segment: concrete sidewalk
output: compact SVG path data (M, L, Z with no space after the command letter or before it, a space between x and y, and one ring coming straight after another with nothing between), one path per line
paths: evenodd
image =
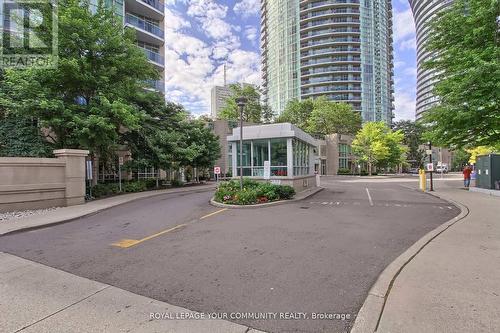
M17 231L47 226L75 219L92 214L96 213L103 210L123 204L136 200L166 194L206 191L215 190L217 183L210 183L205 185L200 185L189 187L150 191L120 195L108 198L93 201L80 205L65 207L40 215L34 215L0 222L0 236Z
M377 332L405 333L438 332L477 332L500 332L500 279L500 198L463 190L449 188L436 191L436 195L444 199L457 202L465 206L469 213L423 247L395 276L388 288L382 312L369 313L365 303L362 315L366 321L378 322ZM362 330L358 324L356 332L373 332L366 324Z
M178 316L197 315L192 311L131 293L122 289L83 278L11 255L0 252L0 332L35 332L39 333L94 332L134 332L191 333L195 332L222 333L258 333L259 331L223 320L201 319L153 319L161 315Z

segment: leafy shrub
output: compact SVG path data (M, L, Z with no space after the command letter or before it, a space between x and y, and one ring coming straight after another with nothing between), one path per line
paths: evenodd
M243 190L237 192L234 197L234 201L238 204L244 205L248 205L257 203L257 190L253 189L248 189L244 188Z
M232 202L233 199L236 192L226 188L220 188L216 191L215 196L215 200L219 202L228 202L226 203Z
M255 180L247 178L244 178L243 181L243 188L255 188L262 184L262 183L259 182ZM238 184L239 186L239 181Z
M155 178L152 178L148 179L144 180L144 181L146 185L147 189L151 189L156 188L157 182L157 180ZM160 185L160 181L158 181L158 185L159 183Z
M292 186L286 185L278 185L276 188L277 193L280 199L285 200L292 199L295 194L296 193L294 188Z
M350 169L346 168L339 168L338 173L338 175L347 175L352 173Z
M131 182L127 182L122 185L122 188L123 192L127 192L128 193L145 191L149 188L147 188L147 183L144 181L133 181Z
M99 198L109 196L115 194L119 192L119 184L115 183L100 183L93 186L92 187L92 196L96 198Z
M257 188L257 196L260 198L265 197L269 201L273 201L279 199L279 195L277 192L277 188L280 186L268 183L261 183Z
M295 194L293 187L285 185L276 185L269 183L263 183L248 179L244 180L244 187L241 191L239 181L233 180L220 183L214 197L215 201L230 204L234 204L245 205L259 203L263 203L271 201L291 199Z
M180 187L184 186L184 182L180 181L182 180L173 179L172 181L171 179L171 183L170 181L172 187Z

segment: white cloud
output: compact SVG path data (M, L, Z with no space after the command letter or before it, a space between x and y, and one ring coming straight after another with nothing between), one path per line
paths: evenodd
M403 61L395 61L394 64L394 68L397 69L402 67L406 65L407 64Z
M258 0L243 0L237 3L236 3L233 9L235 13L242 15L243 17L247 17L259 14L260 12L260 1Z
M406 76L410 76L411 77L416 78L417 74L417 68L415 67L407 67L402 70L402 74Z
M415 35L415 27L412 13L410 7L402 12L394 11L394 20L393 24L394 30L394 38L395 44L407 38Z
M259 36L258 31L258 29L254 26L246 26L245 29L244 34L245 32L245 36L253 45L257 45L257 41Z
M180 13L167 9L165 20L165 82L167 99L182 104L194 114L203 114L209 112L210 102L210 90L213 85L223 85L223 64L226 63L228 82L246 82L260 85L260 55L256 52L241 50L240 37L234 33L238 30L227 21L227 7L208 0L186 1L188 7L186 18ZM248 27L242 32L245 38L257 38L257 29L253 30ZM206 37L196 38L192 32L198 28Z
M191 1L188 8L187 13L190 16L195 18L201 25L206 35L211 38L216 39L222 39L232 37L232 26L224 20L227 14L227 7L216 3L210 0L199 0L197 1Z
M415 116L416 102L415 95L407 91L396 90L395 95L395 120L415 120Z
M400 41L399 46L399 50L403 51L408 49L409 50L416 50L416 40L415 36L414 36L407 39Z

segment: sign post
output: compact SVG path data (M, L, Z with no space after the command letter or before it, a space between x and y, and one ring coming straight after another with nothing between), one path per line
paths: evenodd
M86 178L88 182L89 192L89 199L93 198L92 197L92 183L93 175L92 164L92 160L87 160L86 163Z
M428 166L430 166L429 170L430 174L430 191L434 191L433 184L433 173L434 169L432 157L432 144L429 140L428 145L428 149L426 152L429 156L429 161Z
M221 168L219 166L215 166L214 169L214 173L217 183L219 180L221 172Z
M121 155L119 158L119 167L118 171L119 177L119 192L122 192L122 180L121 167L124 163L124 159Z

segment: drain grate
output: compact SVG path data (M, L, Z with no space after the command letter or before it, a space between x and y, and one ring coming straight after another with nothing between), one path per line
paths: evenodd
M309 207L303 206L305 207L300 207L300 209L307 209L311 208Z

